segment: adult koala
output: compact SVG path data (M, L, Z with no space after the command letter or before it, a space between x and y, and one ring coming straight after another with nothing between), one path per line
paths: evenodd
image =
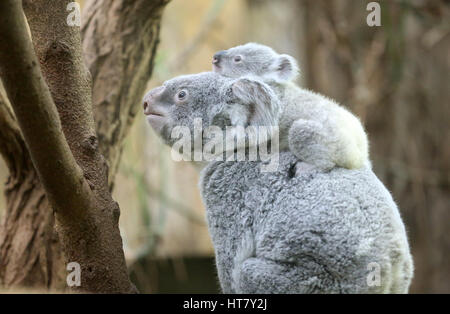
M280 152L278 170L273 172L261 172L261 166L268 161L209 161L201 173L200 188L206 208L208 225L214 246L219 278L223 293L407 293L412 276L413 266L404 226L395 203L387 190L368 167L357 169L334 168L328 172L306 167L296 167L300 162L290 151ZM162 86L152 90L144 98L144 111L156 132L170 145L176 140L170 135L176 126L185 126L193 133L193 118L201 118L204 128L217 124L221 129L225 126L252 125L276 120L277 110L277 98L264 83L254 79L231 79L210 72L193 75L181 76L165 82Z

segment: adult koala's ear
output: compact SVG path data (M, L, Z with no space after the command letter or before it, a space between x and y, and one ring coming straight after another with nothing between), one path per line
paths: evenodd
M217 126L227 131L226 141L225 146L221 145L215 153L219 155L223 152L219 149L241 149L247 145L251 146L263 144L272 139L277 143L278 118L280 113L280 106L278 98L269 86L255 78L248 77L235 80L223 87L225 95L225 101L222 105L217 107L219 110L213 114L211 125ZM248 140L242 141L238 141L235 146L235 138L242 138L243 134ZM257 142L252 142L257 138ZM241 132L245 129L245 132Z
M286 54L282 54L277 57L272 65L272 71L273 79L278 82L283 82L292 81L296 79L299 74L299 68L297 62L293 57Z
M278 98L269 86L261 81L250 78L240 78L231 84L232 102L228 109L232 126L233 125L273 126L278 125L278 118L280 107Z

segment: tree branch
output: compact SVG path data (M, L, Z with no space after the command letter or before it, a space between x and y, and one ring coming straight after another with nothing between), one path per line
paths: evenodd
M110 166L109 179L112 184L119 162L122 149L122 143L139 109L146 85L152 73L156 49L159 42L160 21L163 9L169 0L117 0L113 1L103 0L88 0L84 7L82 34L86 63L92 75L93 85L93 105L100 150L107 160Z
M136 291L128 277L118 225L120 210L117 203L113 201L108 186L108 171L105 160L99 151L92 111L91 78L83 60L80 28L67 25L67 6L71 0L23 0L23 11L20 0L1 0L0 8L0 72L33 162L51 204L56 213L57 228L66 260L79 263L83 274L83 291L124 293ZM117 165L121 150L120 145L135 115L151 71L158 38L160 17L165 0L118 0L91 2L92 13L97 15L89 17L87 29L93 30L91 40L99 39L105 42L105 49L114 49L89 64L96 78L96 88L103 88L97 95L103 95L105 102L113 104L105 112L105 120L97 109L97 126L102 125L109 141L102 141L109 160ZM33 41L28 35L24 12L27 17ZM107 41L120 40L120 44L106 45ZM92 44L97 49L102 42ZM97 27L105 28L97 33Z
M0 2L0 48L0 72L4 85L30 152L32 160L37 169L40 178L53 205L57 208L69 212L71 216L80 212L80 208L85 208L89 203L91 193L73 156L61 131L61 126L57 110L43 77L29 37L20 1L14 0L5 0Z
M29 157L27 149L20 130L15 117L12 111L11 106L7 97L1 81L0 82L0 153L5 161L10 173L10 177L14 181L18 181L22 176L24 171L28 170L29 162ZM14 184L14 182L9 182L10 184Z
M84 284L81 289L85 291L125 293L136 291L128 277L118 224L120 212L118 204L112 199L108 186L108 171L105 160L99 151L92 111L92 101L91 76L84 63L82 52L80 27L67 24L69 0L24 0L24 11L28 20L35 50L41 64L43 73L58 111L65 137L72 153L81 170L81 175L78 179L84 187L84 191L71 192L86 202L70 204L85 214L82 220L73 219L66 211L57 212L57 225L63 247L67 260L78 262L84 275ZM57 208L68 205L58 204Z
M97 141L92 111L91 86L91 80L89 72L84 63L82 54L80 28L75 26L68 26L66 6L72 1L66 0L24 0L24 11L28 20L35 50L41 64L43 73L59 113L64 134L75 159L92 185L102 186L107 175L106 169L103 165L103 158L97 148ZM103 169L102 174L97 174L98 169Z

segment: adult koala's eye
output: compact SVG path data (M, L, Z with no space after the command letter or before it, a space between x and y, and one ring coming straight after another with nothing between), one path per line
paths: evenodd
M238 55L234 57L234 62L238 63L242 61L242 56Z
M188 94L189 93L185 90L182 90L178 92L176 96L176 100L179 101L183 101L187 98Z

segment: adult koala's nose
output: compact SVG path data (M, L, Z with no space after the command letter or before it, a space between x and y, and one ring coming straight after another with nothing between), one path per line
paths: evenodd
M143 104L144 114L149 115L154 114L152 110L152 105L153 107L163 93L165 89L164 85L151 90L144 96L143 100Z
M218 65L220 63L221 59L224 55L227 52L223 50L218 52L213 56L213 61L211 62L215 65Z

